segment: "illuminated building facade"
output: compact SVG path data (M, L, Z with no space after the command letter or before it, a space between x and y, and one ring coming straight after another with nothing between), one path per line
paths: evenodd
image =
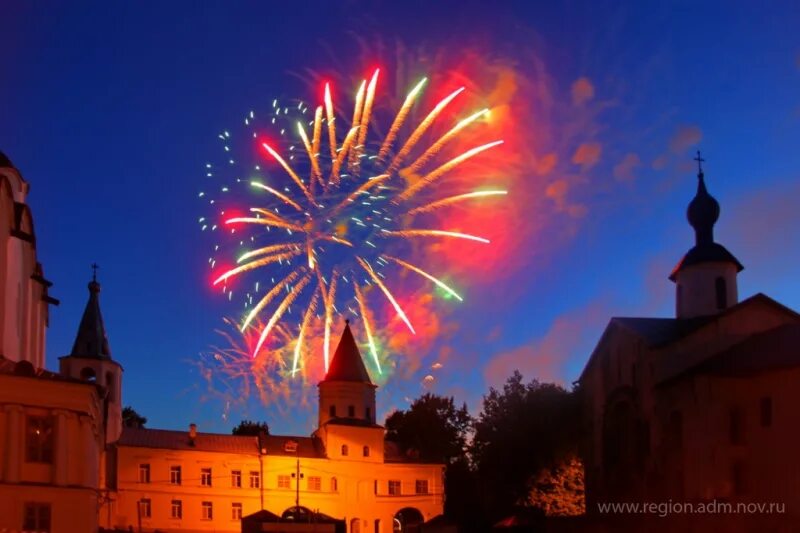
M0 347L0 531L92 532L100 528L145 531L240 531L240 518L264 509L279 516L296 506L346 521L348 532L415 531L415 526L443 512L443 465L412 462L384 439L385 429L376 423L375 389L347 324L325 379L319 385L319 424L312 436L238 436L197 432L195 425L184 431L122 427L123 367L112 358L99 303L100 284L93 278L88 287L90 295L70 354L59 359L59 373L45 370L44 346L49 304L54 304L37 258L31 211L24 202L29 186L5 155L0 153L0 287Z

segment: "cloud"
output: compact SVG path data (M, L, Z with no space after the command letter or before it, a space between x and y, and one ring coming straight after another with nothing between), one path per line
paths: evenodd
M574 105L581 105L591 100L594 96L595 92L594 87L590 80L585 77L581 77L574 82L571 87L572 101Z
M549 174L555 167L558 161L557 154L551 152L543 156L536 161L535 168L536 173L541 176Z
M619 181L634 181L636 178L634 172L637 167L641 166L641 161L638 155L634 153L628 153L622 160L622 161L613 167L613 176Z
M572 163L581 166L583 170L589 169L598 163L602 150L602 146L596 142L587 142L581 144L574 153L572 157Z
M683 125L685 126L680 126L670 140L669 146L671 151L676 154L682 154L688 149L698 144L703 139L703 134L700 128L695 125Z
M659 171L665 169L668 163L668 159L666 155L662 154L654 159L651 165L653 169Z
M577 377L570 367L588 358L588 353L599 338L600 333L612 314L611 309L605 299L599 299L556 318L543 336L533 339L521 345L494 355L484 367L484 379L489 386L500 387L515 370L519 370L526 380L535 379L567 385Z

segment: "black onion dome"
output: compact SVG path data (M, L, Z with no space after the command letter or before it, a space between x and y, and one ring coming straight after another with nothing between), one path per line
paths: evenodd
M687 218L690 224L695 230L696 234L697 244L713 242L713 227L719 218L720 212L720 206L717 200L708 193L704 180L704 175L702 172L698 174L698 187L696 195L689 204L687 210Z

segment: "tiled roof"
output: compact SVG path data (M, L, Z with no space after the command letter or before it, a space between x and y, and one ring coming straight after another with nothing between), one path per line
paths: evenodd
M183 431L137 428L124 428L117 445L132 447L142 447L191 451L206 451L213 452L257 455L259 452L258 437L252 436L238 436L225 434L205 433L197 433L192 446L188 431Z
M706 359L697 365L686 370L676 377L698 374L706 374L722 376L749 376L763 372L800 367L800 323L789 323L755 334L740 342Z
M0 355L0 374L11 375L49 380L66 382L100 387L94 383L67 376L41 368L35 368L29 361L23 361L15 362Z
M283 436L275 435L267 435L264 440L263 444L266 450L266 455L299 457L310 458L325 458L325 451L322 442L318 439L311 437ZM296 443L296 448L292 448L292 443Z
M654 347L670 343L683 337L695 331L710 321L714 317L701 317L689 319L661 318L617 317L613 317L612 321L620 324L627 328L632 330L646 341L649 347Z

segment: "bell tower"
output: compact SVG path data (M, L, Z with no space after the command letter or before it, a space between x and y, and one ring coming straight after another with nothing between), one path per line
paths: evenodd
M714 241L713 228L720 215L720 206L716 199L707 192L702 165L704 161L698 151L695 159L698 163L698 183L696 195L689 204L687 210L687 218L695 233L695 246L689 250L673 270L669 278L676 284L676 318L691 318L716 314L738 302L737 275L744 268L735 257L722 245Z
M111 358L111 353L99 304L100 284L97 280L96 273L98 267L94 263L92 281L88 284L89 298L82 317L71 353L60 358L60 373L67 376L97 383L105 389L104 408L104 425L106 429L106 442L111 443L118 440L122 430L122 406L121 401L122 367Z

